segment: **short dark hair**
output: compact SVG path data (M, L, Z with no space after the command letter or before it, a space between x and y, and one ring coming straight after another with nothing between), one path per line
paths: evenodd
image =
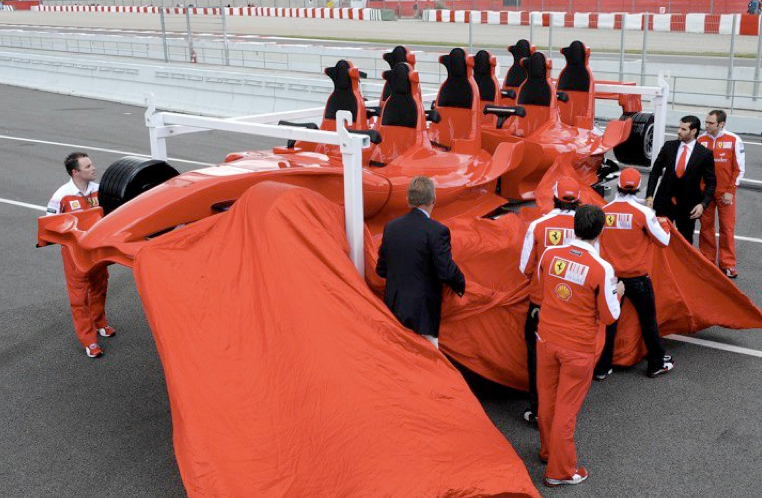
M621 187L617 186L617 192L621 194L634 194L639 193L641 189L640 188L634 189L622 189Z
M82 152L72 152L65 158L64 163L67 173L72 176L74 170L79 168L79 159L85 157L89 157L86 153Z
M605 221L605 215L602 209L596 205L586 204L580 206L576 211L574 218L574 229L575 235L578 239L587 240L594 240L601 234Z
M580 204L579 200L568 202L569 201L564 201L554 197L554 208L556 209L574 211L578 208Z
M696 116L692 115L688 115L681 118L681 123L685 123L689 124L689 129L696 130L696 136L701 132L701 123L700 119Z
M723 123L725 123L727 119L727 114L725 111L716 109L714 110L713 110L708 113L709 115L713 115L717 118L718 124Z

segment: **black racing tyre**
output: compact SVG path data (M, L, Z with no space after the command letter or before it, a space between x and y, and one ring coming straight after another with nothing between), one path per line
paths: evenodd
M621 163L630 165L651 166L654 126L654 118L653 113L638 112L636 113L624 113L619 120L625 120L629 118L633 119L633 126L630 135L626 141L614 147L614 153L617 160Z
M178 175L179 172L163 160L153 160L142 157L126 156L112 163L106 170L102 177L98 193L99 203L103 208L106 215L117 208L146 191Z

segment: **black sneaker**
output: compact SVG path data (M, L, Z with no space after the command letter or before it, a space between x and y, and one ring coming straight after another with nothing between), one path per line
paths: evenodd
M595 372L594 375L594 380L601 382L607 380L605 379L613 373L613 369L611 367L608 371L600 372Z
M664 361L663 365L660 369L653 371L647 373L650 378L654 378L660 375L667 373L672 370L673 370L674 366L674 362L670 361Z
M537 415L533 410L532 408L528 408L524 411L523 415L523 419L528 423L532 425L536 425L537 423Z

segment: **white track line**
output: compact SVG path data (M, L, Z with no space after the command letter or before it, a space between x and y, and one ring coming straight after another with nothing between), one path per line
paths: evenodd
M76 149L112 153L120 155L129 155L150 158L150 155L132 152L101 148L76 144L72 144L48 141L9 136L4 135L0 135L0 139L24 142L38 143L40 144L60 146ZM213 166L216 164L173 158L167 158L171 161L203 166Z
M25 207L30 209L37 210L45 212L47 211L46 207L31 204L12 200L0 198L0 202L18 206Z
M678 341L715 349L758 357L762 358L762 351L754 350L746 348L706 340L693 337L671 334L663 338Z

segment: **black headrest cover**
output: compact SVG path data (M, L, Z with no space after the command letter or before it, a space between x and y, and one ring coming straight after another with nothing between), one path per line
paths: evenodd
M495 101L497 89L492 75L493 69L490 63L491 55L487 50L480 50L475 56L474 75L480 94L480 99L486 101Z
M357 111L358 107L357 96L353 93L351 78L349 75L350 64L345 60L339 60L334 67L325 68L325 74L331 78L334 84L334 90L327 100L324 117L327 119L336 119L336 113L340 110L347 110L351 112L354 122L357 117Z
M523 82L527 76L526 72L521 65L522 58L523 59L530 56L530 51L531 45L527 40L522 39L508 49L513 56L513 64L509 69L504 82L504 86L518 88Z
M551 89L547 79L547 73L546 60L544 54L536 52L523 61L522 65L528 74L527 80L522 87L519 93L517 103L520 105L550 106L551 100Z
M569 47L562 48L561 53L566 57L566 66L560 74L558 84L558 90L563 91L579 91L590 92L590 75L587 68L586 53L586 47L581 41L573 41Z
M395 126L401 126L415 128L417 124L419 110L412 94L412 86L409 79L410 67L407 63L401 62L395 65L392 69L384 72L382 77L386 80L390 93L383 108L381 121L382 125Z
M392 69L397 63L402 62L407 62L407 55L408 51L406 47L402 46L396 46L392 51L387 53L383 54L383 58L389 65Z
M446 68L448 72L448 77L441 87L437 101L437 107L448 107L471 108L472 103L474 98L472 89L467 77L467 69L466 54L464 50L460 48L455 48L447 55L441 57L440 61Z

